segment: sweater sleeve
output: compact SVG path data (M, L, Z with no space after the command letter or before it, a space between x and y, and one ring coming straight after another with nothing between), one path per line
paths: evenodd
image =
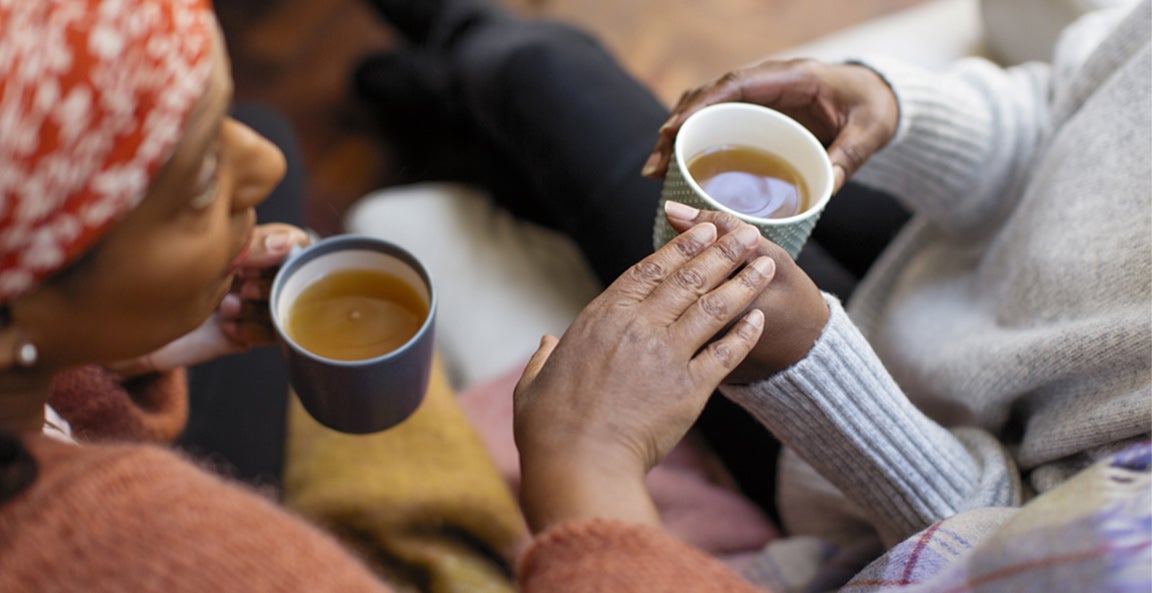
M945 429L918 410L900 389L834 297L826 296L831 312L830 320L811 352L795 366L764 381L741 387L724 386L723 393L745 408L815 470L859 506L889 547L936 521L970 508L1018 505L1023 498L1021 482L1011 456L991 434L974 428Z
M678 591L689 593L751 593L759 590L717 561L661 530L647 526L616 521L596 519L561 523L534 539L521 558L518 574L520 590L526 593L546 593L560 591L571 593L612 591L636 593Z
M946 230L959 233L977 229L1010 206L1003 202L1005 196L1018 194L1008 190L1024 182L1029 164L1047 132L1050 71L1047 65L1032 63L1005 70L983 59L971 58L959 61L945 73L931 72L879 56L857 61L879 73L894 90L901 114L893 141L867 161L853 179L896 195L913 211Z

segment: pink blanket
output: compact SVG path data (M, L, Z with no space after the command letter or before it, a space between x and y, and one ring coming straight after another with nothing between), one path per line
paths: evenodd
M777 531L758 507L740 493L720 463L702 443L691 434L664 461L650 472L647 483L665 526L673 534L732 565L739 565L777 535ZM515 493L519 486L518 454L513 437L513 390L523 370L520 366L490 381L471 388L459 395L460 405L483 439L502 474Z

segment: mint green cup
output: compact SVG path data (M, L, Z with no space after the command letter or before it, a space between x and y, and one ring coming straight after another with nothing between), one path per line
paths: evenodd
M679 202L704 210L715 210L727 212L758 228L763 236L785 249L794 258L800 252L831 196L834 180L831 163L825 148L811 132L790 117L769 108L747 103L732 102L712 105L693 113L684 123L676 138L673 155L665 178L653 232L653 245L658 249L678 234L668 223L664 213L664 203L669 200ZM687 163L703 151L723 145L744 146L761 149L779 156L798 170L807 185L809 207L801 213L786 218L758 218L738 212L713 199L688 174Z

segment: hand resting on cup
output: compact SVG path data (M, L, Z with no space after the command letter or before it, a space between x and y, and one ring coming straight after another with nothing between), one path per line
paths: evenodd
M766 378L798 362L809 352L825 327L830 314L827 305L815 284L784 250L770 241L761 237L753 255L770 257L775 263L775 273L771 283L761 292L752 305L765 315L765 326L758 343L744 360L723 382L731 384L743 384ZM715 225L722 234L745 225L734 216L725 212L700 210L675 202L668 202L665 207L667 220L674 229L682 233L687 232L702 224Z
M755 257L761 235L751 225L736 225L720 236L713 224L699 224L677 237L657 252L632 267L587 306L559 340L546 335L515 389L514 431L522 469L521 499L531 528L538 532L564 519L599 517L654 524L659 522L643 478L687 432L722 379L736 367L760 337L763 315L748 307L773 279L775 265L770 257Z
M898 108L895 96L885 81L871 69L860 65L828 64L806 59L784 61L769 60L756 65L731 71L708 83L684 93L661 128L657 142L643 170L645 177L663 178L673 154L675 136L687 117L704 106L725 102L744 102L766 106L786 114L802 124L827 146L835 177L833 192L838 191L845 181L873 154L885 145L894 135L898 121Z

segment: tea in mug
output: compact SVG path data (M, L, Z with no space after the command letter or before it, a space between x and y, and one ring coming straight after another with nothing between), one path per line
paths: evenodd
M284 330L293 341L316 355L337 360L363 360L387 354L403 345L416 335L428 314L428 306L415 288L394 275L371 269L348 269L327 274L302 290L289 311Z
M742 214L759 218L784 218L804 212L809 206L808 190L800 173L795 167L777 155L761 149L744 146L723 145L706 150L693 157L687 164L688 173L710 197L727 207Z

